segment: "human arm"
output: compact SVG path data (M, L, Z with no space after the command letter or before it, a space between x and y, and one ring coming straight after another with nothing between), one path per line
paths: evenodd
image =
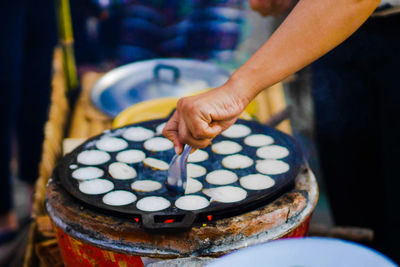
M261 15L263 16L272 15L274 16L279 15L286 13L294 7L294 5L300 0L250 0L247 2L249 2L251 9L257 12Z
M176 112L167 124L163 133L167 138L173 141L177 152L181 151L184 143L195 147L206 147L215 136L235 122L238 116L255 96L264 89L269 87L301 69L326 53L342 42L358 29L362 24L372 13L379 4L380 0L300 0L285 20L266 43L247 61L236 71L224 85L200 95L179 99Z

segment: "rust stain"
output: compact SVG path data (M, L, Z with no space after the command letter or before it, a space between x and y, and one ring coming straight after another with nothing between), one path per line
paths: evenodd
M262 208L240 215L229 218L223 219L192 227L189 231L166 234L158 233L152 233L141 228L139 223L127 218L118 218L100 213L84 207L54 183L49 183L47 199L50 215L57 226L57 220L62 222L88 240L98 240L95 246L104 247L114 246L113 250L146 249L156 255L167 258L186 255L190 255L194 252L201 255L205 251L213 246L240 240L266 232L271 229L292 223L308 204L308 198L309 184L300 179L297 183L294 190L282 196L270 204ZM74 246L73 250L79 255L83 254L79 250L78 243L70 242ZM103 253L103 257L115 261L114 252L107 255Z

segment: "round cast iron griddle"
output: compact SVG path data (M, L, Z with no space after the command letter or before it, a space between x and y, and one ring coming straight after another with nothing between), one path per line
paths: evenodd
M114 190L125 190L133 192L138 198L134 203L123 206L110 206L103 203L102 198L104 194L98 195L88 195L79 191L79 182L71 177L72 171L70 165L75 164L79 167L87 166L77 162L77 156L81 151L95 149L95 144L98 139L105 136L121 137L124 130L132 126L141 126L153 130L168 119L160 119L135 124L109 131L90 139L63 158L55 169L53 178L60 180L64 188L76 198L102 212L109 213L119 216L129 216L133 218L139 218L144 228L156 230L161 229L188 229L196 222L204 222L210 220L210 215L215 219L228 217L249 211L267 204L292 188L296 177L304 164L302 152L294 139L287 135L254 121L238 120L236 124L244 124L252 130L251 134L265 134L271 136L275 140L274 144L283 146L289 149L290 154L282 160L290 165L290 170L286 173L278 175L268 175L276 181L273 187L263 190L247 190L247 197L242 201L230 203L211 202L209 206L201 210L189 211L180 210L173 205L178 196L166 189L165 185L167 177L167 171L156 171L146 166L142 162L128 165L134 167L139 175L135 178L128 180L115 180L108 173L108 165L116 161L115 157L118 152L107 152L112 156L109 161L101 165L95 166L105 170L103 178L112 181L115 185ZM165 210L154 212L142 211L136 208L137 201L146 196L163 196L171 202L171 206ZM169 163L175 153L173 149L161 152L150 152L143 148L143 142L134 142L126 140L129 144L128 149L139 149L145 152L147 156L163 160ZM161 182L164 186L159 190L151 192L141 192L133 191L130 186L133 181L151 179ZM208 172L219 169L227 169L222 166L222 159L228 155L213 154L210 146L205 149L210 157L205 161L197 164L206 168ZM259 159L256 155L257 148L245 145L242 138L227 138L220 135L215 138L213 143L224 140L231 140L240 144L244 148L239 153L251 157L255 162ZM232 170L240 177L250 174L258 173L253 165L244 169ZM203 183L203 188L218 187L205 182L205 175L195 179ZM193 195L205 196L209 201L211 199L200 191ZM229 185L241 187L239 181ZM171 224L164 221L174 219Z

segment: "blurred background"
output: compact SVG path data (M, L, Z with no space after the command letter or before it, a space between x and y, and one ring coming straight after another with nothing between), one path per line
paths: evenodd
M267 40L284 19L286 15L263 18L249 8L246 0L211 0L207 1L193 0L70 0L70 9L73 37L73 42L60 42L65 46L72 45L74 63L68 66L71 76L76 76L80 83L73 84L70 79L70 85L79 91L85 74L91 72L104 73L123 65L144 60L164 58L186 58L199 60L215 64L230 73L239 67ZM290 121L292 133L300 144L311 167L317 178L320 191L319 200L312 218L310 232L316 234L321 229L330 229L336 226L334 221L326 192L326 186L320 170L315 140L313 105L311 94L311 68L305 68L282 82L286 105L290 111ZM29 186L18 179L20 175L17 149L17 141L13 140L13 158L11 165L13 184L14 209L20 221L30 216L32 202L29 193ZM67 41L68 33L64 32L65 26L60 12L62 5L60 0L55 7L58 12L58 35L61 40ZM9 261L16 266L21 263L28 238L25 228L24 239L14 260ZM40 156L31 160L39 164Z
M247 0L212 0L208 1L194 0L174 0L170 1L154 0L148 1L98 0L84 1L71 1L71 10L75 43L74 49L79 73L85 72L89 69L104 72L121 65L141 60L160 58L189 58L214 63L228 71L232 72L240 66L267 40L287 15L262 17L250 8ZM290 115L293 134L303 147L308 161L316 174L321 190L320 198L313 218L315 222L333 226L328 200L325 193L325 186L319 170L318 157L314 140L314 124L313 105L311 95L311 71L308 67L289 78L283 83L287 105L292 109Z

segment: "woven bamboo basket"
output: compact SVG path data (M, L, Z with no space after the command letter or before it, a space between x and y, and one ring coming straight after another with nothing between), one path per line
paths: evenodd
M33 209L32 213L33 221L30 227L28 244L24 262L24 266L63 266L57 245L51 222L45 211L45 195L47 183L57 162L63 156L63 142L66 137L75 138L80 138L84 140L89 137L101 133L103 130L111 127L112 119L100 113L90 104L89 95L89 91L92 86L101 75L97 73L87 73L82 78L82 92L79 97L73 110L70 109L66 95L67 87L66 77L63 70L63 61L61 49L56 49L54 54L51 105L50 107L48 120L45 126L45 137L42 148L42 156L39 169L39 176L35 186L35 191L33 199ZM67 130L67 122L70 112L72 112L71 122Z

